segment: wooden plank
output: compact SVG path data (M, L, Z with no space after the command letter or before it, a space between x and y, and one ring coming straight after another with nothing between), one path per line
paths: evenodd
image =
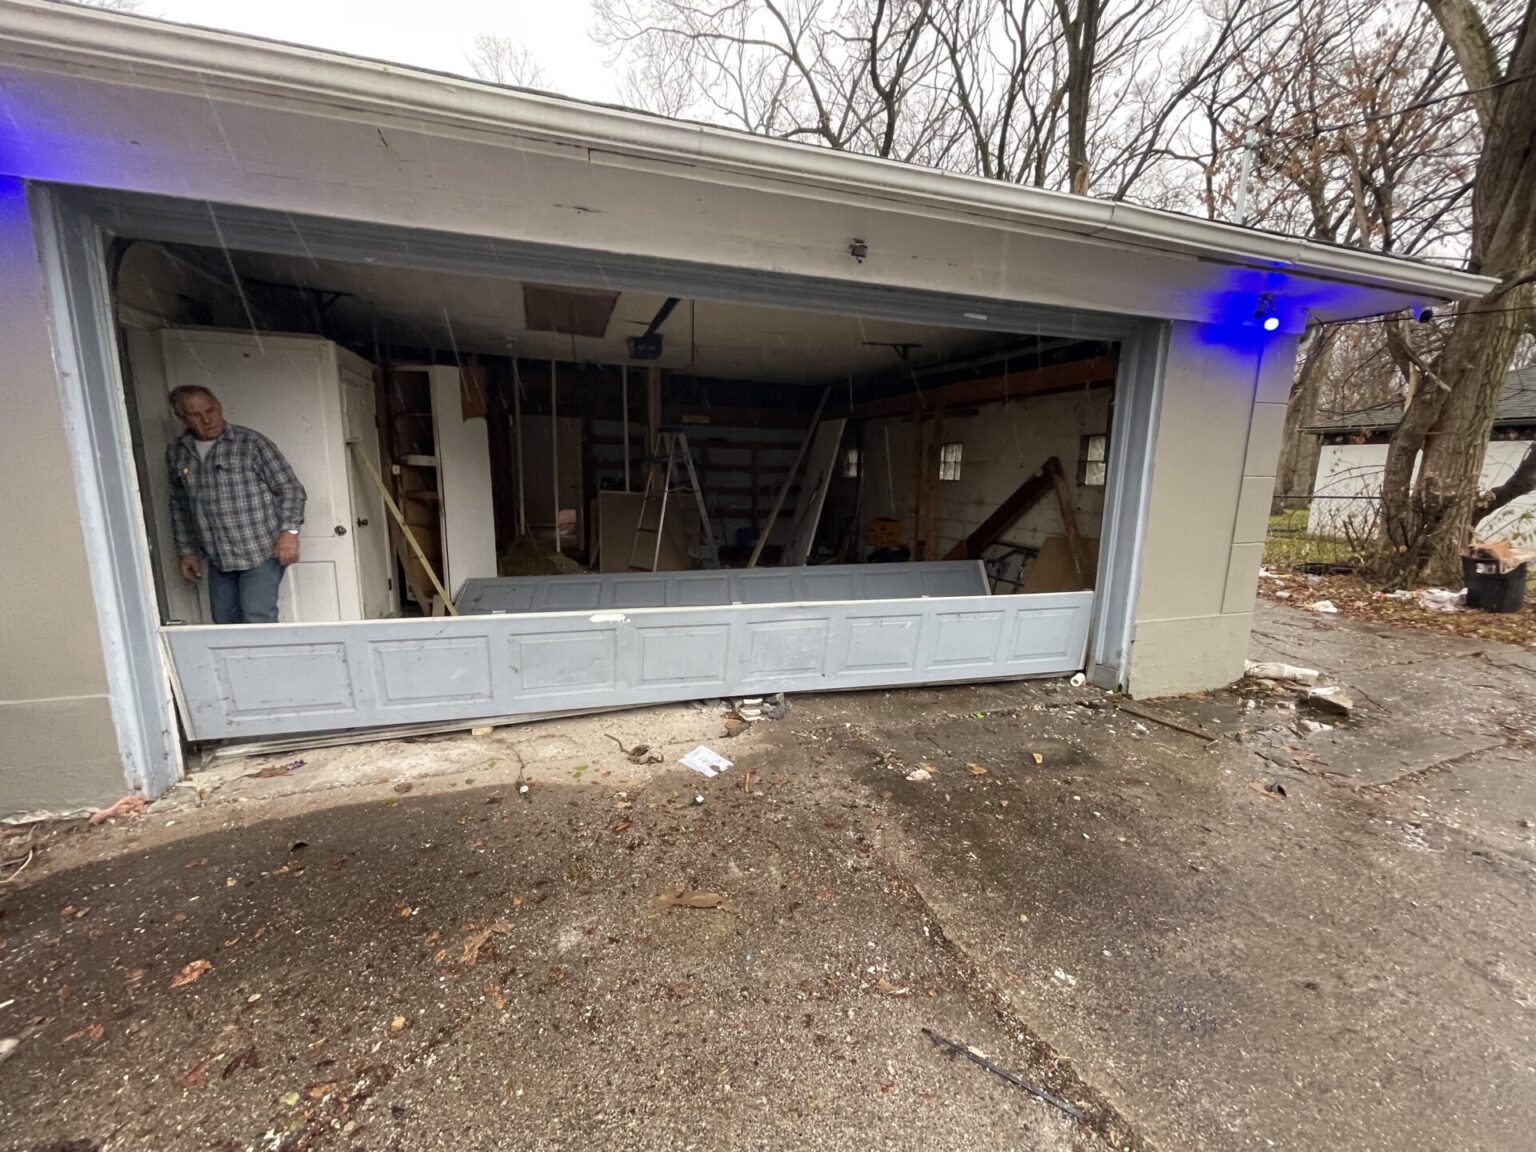
M959 560L979 558L985 550L997 541L1015 522L1054 488L1052 473L1060 474L1060 463L1055 457L1050 457L1042 467L1024 481L976 530L957 544L944 556L944 560Z
M650 365L647 370L647 457L655 457L659 451L659 435L662 421L661 384L661 368L656 365Z
M1031 395L1096 386L1113 385L1116 373L1115 357L1103 355L1086 360L1008 373L1001 375L943 385L913 395L905 394L883 398L855 407L850 414L854 418L901 416L910 412L915 402L919 409L933 410L942 407L972 406L1007 399L1020 399Z
M1092 587L1092 573L1087 553L1076 523L1074 500L1064 475L1059 466L1051 471L1051 478L1055 491L1073 566L1082 588Z
M923 438L924 412L921 396L912 398L913 428L913 452L911 474L911 492L910 525L908 537L911 556L916 559L918 552L918 542L921 523L920 512L923 487L923 471L925 458L923 450L924 443Z
M1027 594L1081 591L1091 586L1092 580L1085 581L1080 578L1065 535L1048 536L1043 542L1038 555L1030 562L1020 591ZM1083 545L1089 556L1091 570L1097 563L1098 539L1084 538Z
M935 560L938 550L938 540L943 434L945 418L945 407L939 406L933 410L932 430L929 457L929 473L927 484L926 524L923 545L923 560Z
M746 566L751 569L756 566L767 544L775 522L781 510L813 440L832 389L828 384L822 394L790 471L786 477Z

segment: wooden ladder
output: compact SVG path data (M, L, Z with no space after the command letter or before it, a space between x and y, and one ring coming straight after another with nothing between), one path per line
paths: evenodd
M719 552L700 487L691 452L685 434L680 431L662 431L658 438L658 454L650 466L636 528L628 567L630 571L657 571L670 498L674 495L692 494L698 512L703 540L701 547L689 551L702 568L717 569L721 566ZM642 545L649 543L651 553L649 565L641 563Z

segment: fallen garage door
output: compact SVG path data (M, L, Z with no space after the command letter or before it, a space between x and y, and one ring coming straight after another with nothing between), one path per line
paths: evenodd
M162 629L184 725L192 741L259 738L325 731L509 717L525 714L782 691L804 692L1069 674L1083 667L1093 592L684 607L301 624L171 627Z
M906 599L990 595L990 586L982 560L970 560L703 571L619 573L552 576L473 578L465 581L455 605L460 613L518 613L776 603Z

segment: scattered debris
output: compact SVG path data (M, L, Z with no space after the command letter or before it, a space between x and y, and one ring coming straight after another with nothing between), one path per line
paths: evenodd
M1417 594L1416 599L1419 607L1427 611L1446 613L1458 612L1465 606L1467 594L1466 589L1455 592L1448 589L1435 587L1421 590Z
M967 771L974 776L982 777L988 774L987 768L981 765L969 762L966 766Z
M405 794L411 792L413 788L413 784L407 781L396 783L393 787L393 791L399 794Z
M396 1015L391 1021L389 1027L390 1032L396 1034L403 1032L407 1025L407 1020L405 1016L401 1015Z
M1284 800L1287 796L1284 786L1276 782L1262 783L1258 781L1249 781L1250 789L1269 796L1275 799Z
M1307 605L1312 611L1324 614L1338 614L1339 610L1335 604L1330 600L1319 600Z
M619 738L609 733L603 734L615 742L631 763L639 765L661 763L664 759L661 753L655 750L649 745L645 743L638 743L631 747L626 746Z
M1216 734L1138 709L1122 702L1117 704L1118 710L1134 717L1138 717L1209 742L1214 742L1219 738Z
M705 746L701 745L683 756L679 761L685 766L707 777L712 777L732 767L732 762Z
M2 1064L13 1055L20 1045L21 1041L18 1037L7 1037L5 1038L0 1038L0 1064Z
M1033 761L1036 765L1042 765L1044 762L1044 757L1042 753L1037 752L1033 752L1030 754Z
M1250 660L1246 662L1245 673L1252 678L1308 684L1315 684L1321 673L1317 670L1279 662L1259 662Z
M911 782L920 783L927 782L932 779L932 772L925 766L920 766L906 775L906 779Z
M226 1064L220 1074L220 1080L227 1080L243 1067L252 1070L259 1070L262 1065L256 1046L252 1045L235 1054Z
M467 967L475 967L481 950L493 935L509 935L515 926L509 921L497 920L483 929L471 934L465 941L461 958L461 962Z
M1070 686L1074 688L1081 688L1086 684L1087 679L1083 672L1078 672L1073 675L1069 681Z
M170 986L174 988L190 985L198 981L203 974L212 968L211 963L203 959L199 959L187 964L177 975L172 978Z
M267 765L255 772L246 774L246 778L257 779L268 779L288 776L294 771L305 766L306 761L302 759L296 759L287 763L279 765Z
M1078 978L1057 967L1053 972L1053 978L1069 987L1075 987L1078 982Z
M733 716L727 717L724 723L724 731L723 735L727 738L734 738L746 730L748 726L748 718Z
M925 1027L920 1030L929 1040L952 1056L963 1056L979 1066L1027 1093L1079 1120L1086 1119L1081 1110L1069 1102L1025 1080L1016 1074L995 1064L978 1051L942 1036L932 1029Z
M1333 730L1334 726L1332 725L1309 719L1302 719L1299 723L1302 732L1307 735L1312 735Z
M1309 688L1303 699L1305 703L1321 711L1344 717L1350 716L1354 706L1353 700L1342 692L1341 688L1334 686Z
M716 909L727 912L735 911L735 905L721 893L674 888L663 891L655 900L653 904L652 916L663 916L672 908L695 909Z
M911 994L911 988L903 986L898 986L883 976L877 979L875 987L881 993L895 997L907 996Z
M141 813L149 803L142 794L133 794L124 797L109 807L95 811L89 818L88 823L93 826L99 825L113 818Z
M471 728L471 735L475 737L483 737L491 734L494 730L492 726L483 726Z

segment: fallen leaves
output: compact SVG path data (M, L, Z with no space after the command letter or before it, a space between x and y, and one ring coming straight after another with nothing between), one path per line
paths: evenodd
M243 1067L253 1070L259 1070L262 1066L256 1047L252 1045L235 1054L222 1070L220 1074L220 1080L228 1080Z
M883 976L877 979L875 986L877 990L884 994L897 997L910 995L911 991L910 987L898 986Z
M614 824L610 831L615 834L621 834L633 826L633 821L629 819L623 819Z
M1043 754L1034 751L1031 755L1033 762L1037 765L1042 765L1044 762L1044 758Z
M178 1083L184 1089L203 1088L206 1084L206 1059L194 1066L180 1077Z
M401 1015L397 1015L391 1021L389 1027L390 1032L394 1034L398 1034L404 1031L407 1025L407 1020L405 1016Z
M88 819L89 825L96 826L114 818L142 813L148 802L143 795L133 794L122 798L109 807L94 812Z
M305 762L302 758L279 765L267 765L255 772L246 774L246 778L255 779L269 779L289 776L292 772L304 766Z
M658 895L653 903L652 916L662 916L673 908L706 910L735 911L735 905L721 893L706 891L673 888L664 891Z
M469 967L474 967L478 960L480 951L494 935L506 935L512 933L514 926L510 921L498 920L469 936L465 942L460 962Z
M94 1041L100 1040L104 1035L104 1027L98 1023L94 1023L85 1028L66 1035L63 1042L68 1043L87 1036Z
M187 986L196 982L213 967L210 962L204 959L200 959L187 964L177 975L173 977L170 984L172 988Z
M966 766L967 771L974 776L980 777L988 775L988 769L981 765L969 762Z

